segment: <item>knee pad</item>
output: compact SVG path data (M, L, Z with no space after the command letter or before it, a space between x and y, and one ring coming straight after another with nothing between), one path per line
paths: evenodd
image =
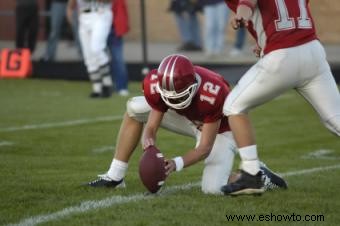
M233 158L225 161L225 164L222 164L222 162L218 163L205 164L205 169L204 167L203 174L201 184L201 189L203 193L208 194L215 194L217 195L222 194L221 189L221 187L227 184L228 182L231 171L232 161L233 163Z
M138 97L133 97L128 100L127 105L127 112L128 116L133 118L140 122L146 122L148 117L149 112L151 111L151 107L148 104L144 96L136 96Z
M340 136L340 115L336 115L336 116L329 119L323 122L326 127L327 128L332 132L338 136Z
M221 187L227 184L232 168L233 164L236 146L232 136L231 132L225 132L227 133L217 135L213 149L209 155L204 162L205 166L203 171L201 187L203 193L212 194L222 194Z
M203 172L203 175L201 183L201 189L204 194L210 194L219 195L223 194L221 190L221 187L227 184L229 175L228 173L224 172L223 168L220 167L222 166L214 165L206 165Z

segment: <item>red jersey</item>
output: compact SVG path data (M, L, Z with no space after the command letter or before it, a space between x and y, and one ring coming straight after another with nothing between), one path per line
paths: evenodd
M197 75L199 84L195 95L192 100L191 104L186 109L174 109L178 114L182 115L199 127L204 123L210 123L221 119L221 125L220 123L219 134L230 130L227 117L222 114L223 106L226 98L230 91L230 86L221 75L202 67L194 66L195 71ZM143 90L145 98L150 106L157 111L166 112L169 108L162 99L156 88L158 81L157 70L152 70L145 78L143 82Z
M252 34L263 51L266 54L274 50L298 46L313 40L317 39L314 22L313 21L309 7L309 0L258 0L251 21L249 29ZM225 0L228 6L235 12L238 4L238 0Z

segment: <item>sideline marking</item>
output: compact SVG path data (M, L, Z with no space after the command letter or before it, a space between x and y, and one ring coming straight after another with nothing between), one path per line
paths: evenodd
M188 190L192 188L200 186L200 181L195 183L190 183L182 185L168 187L161 191L161 193L157 195L146 195L143 193L139 193L129 196L113 196L100 200L96 200L84 201L77 206L68 207L56 212L48 214L43 214L35 216L30 217L22 220L16 224L8 224L8 226L31 226L50 221L57 220L61 218L67 217L73 214L82 213L96 209L111 207L111 206L116 205L150 199L165 196L176 192L180 190ZM285 177L299 175L308 174L316 172L329 170L334 169L340 169L340 164L336 164L338 165L334 165L323 167L319 167L301 170L283 173L279 174Z
M73 126L87 124L99 122L104 122L111 121L120 120L124 117L120 116L102 116L104 117L100 117L89 119L81 119L69 121L50 123L36 124L30 125L26 125L15 127L0 128L0 132L9 132L25 130L44 129L48 128L63 127Z

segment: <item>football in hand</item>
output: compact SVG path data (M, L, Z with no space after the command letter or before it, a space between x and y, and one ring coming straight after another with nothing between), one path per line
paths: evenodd
M154 146L149 146L149 147L145 149L143 154L141 157L139 165L139 174L142 182L147 189L149 191L152 193L156 193L162 186L164 183L166 178L165 163L164 157L162 153Z

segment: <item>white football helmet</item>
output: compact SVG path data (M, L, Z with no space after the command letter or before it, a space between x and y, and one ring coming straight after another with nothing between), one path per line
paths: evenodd
M186 57L182 55L177 54L173 54L168 56L163 59L158 68L157 74L159 75L158 81L157 88L164 102L170 107L174 109L183 109L189 106L196 92L198 85L198 80L195 72L194 67L190 60Z

